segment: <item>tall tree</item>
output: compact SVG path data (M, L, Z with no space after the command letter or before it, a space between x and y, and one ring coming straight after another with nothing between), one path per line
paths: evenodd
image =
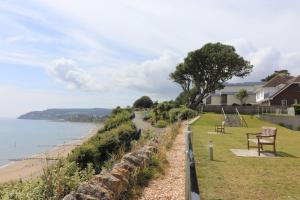
M261 79L261 81L266 82L270 80L276 76L280 74L286 75L289 76L290 75L289 71L284 69L285 70L276 70L270 75L269 75L263 79Z
M244 77L249 74L252 70L253 66L247 61L242 57L237 54L234 47L229 45L225 45L220 43L208 43L201 48L195 51L189 52L183 63L178 64L175 71L170 74L170 78L181 86L185 94L188 95L188 106L192 108L196 108L210 92L212 92L218 89L222 89L224 86L224 82L230 79L235 76L240 77Z
M236 94L236 98L240 101L242 105L245 104L246 100L249 96L249 95L246 89L243 89L239 90L240 91Z

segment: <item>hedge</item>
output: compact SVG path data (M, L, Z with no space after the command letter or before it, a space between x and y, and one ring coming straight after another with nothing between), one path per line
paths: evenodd
M296 104L294 105L295 113L296 115L300 115L300 104Z
M96 172L99 172L104 162L110 158L112 154L117 153L121 147L124 147L126 151L130 149L130 145L132 140L138 140L140 136L140 131L137 130L134 124L130 120L118 127L102 133L97 135L93 137L78 148L74 149L69 157L70 161L75 161L82 169L87 167L88 162L94 165Z
M112 114L109 118L108 117L104 123L104 130L109 130L115 128L121 124L125 122L130 120L130 119L134 118L134 114L127 110L123 110L123 111L117 113L113 115Z

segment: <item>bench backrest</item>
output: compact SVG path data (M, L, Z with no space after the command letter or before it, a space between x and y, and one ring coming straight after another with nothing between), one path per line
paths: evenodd
M271 127L262 127L262 131L261 135L264 136L272 136L276 137L277 132L277 128Z

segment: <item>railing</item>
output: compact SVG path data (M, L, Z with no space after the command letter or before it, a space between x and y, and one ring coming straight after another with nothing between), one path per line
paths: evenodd
M236 112L239 118L241 125L247 127L248 128L247 122L246 121L242 115L240 115L240 114L237 107L235 108L236 110Z
M221 108L224 118L225 123L227 121L227 117L223 107L221 107Z
M197 179L196 171L193 153L192 147L191 132L190 124L188 125L188 129L185 133L186 140L186 171L185 198L187 200L200 200L200 196L199 187Z

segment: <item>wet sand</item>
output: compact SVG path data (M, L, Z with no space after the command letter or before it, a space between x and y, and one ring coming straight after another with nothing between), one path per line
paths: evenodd
M51 149L46 152L30 156L23 160L10 162L9 164L0 167L0 183L17 180L26 180L34 178L42 174L44 168L51 165L55 163L58 158L62 158L67 156L72 150L84 142L97 133L97 131L103 127L102 123L101 125L97 125L94 129L90 131L88 135L79 140L74 140L70 142L60 146Z

